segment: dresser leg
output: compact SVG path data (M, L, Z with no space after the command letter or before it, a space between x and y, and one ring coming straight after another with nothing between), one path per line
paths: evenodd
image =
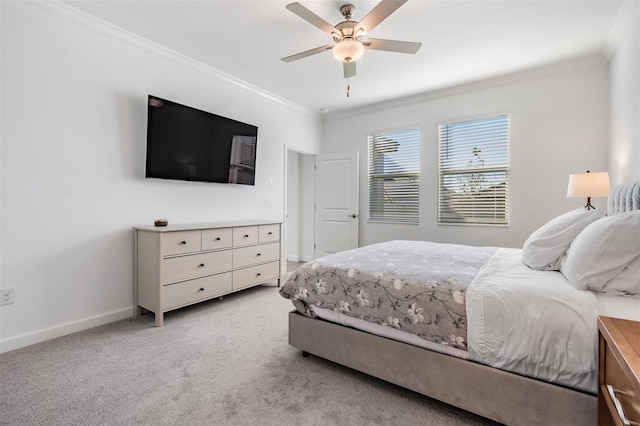
M163 313L161 312L157 313L155 313L155 326L158 327L162 327L163 325Z

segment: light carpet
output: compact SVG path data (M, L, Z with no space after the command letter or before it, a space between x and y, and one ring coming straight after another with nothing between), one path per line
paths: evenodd
M257 287L226 296L222 301L214 300L167 313L163 328L154 327L152 314L118 322L27 347L0 355L0 425L357 425L496 425L491 421L317 357L302 358L301 352L287 344L288 312L293 309L291 303L279 296L276 286Z

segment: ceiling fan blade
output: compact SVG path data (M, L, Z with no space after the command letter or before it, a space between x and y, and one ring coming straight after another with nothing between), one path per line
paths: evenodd
M332 49L334 45L326 45L312 49L289 56L280 59L285 62L290 62L304 58L313 55Z
M358 23L354 29L354 33L361 29L366 33L370 32L379 24L407 1L408 0L383 0L377 5Z
M421 42L398 41L394 40L380 39L371 38L362 42L365 48L376 50L388 51L401 53L414 54L419 50L421 46Z
M327 33L331 35L338 32L336 28L298 2L293 2L295 3L288 4L286 8L303 19Z
M347 62L349 63L344 62L343 65L344 78L348 78L353 77L356 75L356 62Z

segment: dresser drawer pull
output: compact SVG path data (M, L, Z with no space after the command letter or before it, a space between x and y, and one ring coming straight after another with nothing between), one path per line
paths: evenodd
M186 245L187 243L187 242L183 240L183 241L180 242L181 245Z
M248 238L249 236L250 235L246 234L242 237L244 238Z
M204 288L199 288L198 292L203 292L204 290Z
M219 241L222 239L220 237L216 237L215 240L215 241Z
M206 264L202 263L198 266L200 267L204 267L205 265Z
M257 277L261 276L261 273L257 273L256 276Z
M257 255L258 257L261 256L261 253L257 253L256 257Z
M270 231L266 234L268 235L272 235L274 234Z
M612 400L619 418L624 426L638 425L639 423L628 420L625 415L621 404L616 395L618 393L624 394L624 392L616 390L610 385L606 385L607 390Z

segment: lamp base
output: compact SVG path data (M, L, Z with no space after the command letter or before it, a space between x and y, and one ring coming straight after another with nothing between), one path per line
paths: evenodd
M594 210L596 209L591 203L591 197L587 197L587 204L585 205L585 209L589 210L594 209Z

